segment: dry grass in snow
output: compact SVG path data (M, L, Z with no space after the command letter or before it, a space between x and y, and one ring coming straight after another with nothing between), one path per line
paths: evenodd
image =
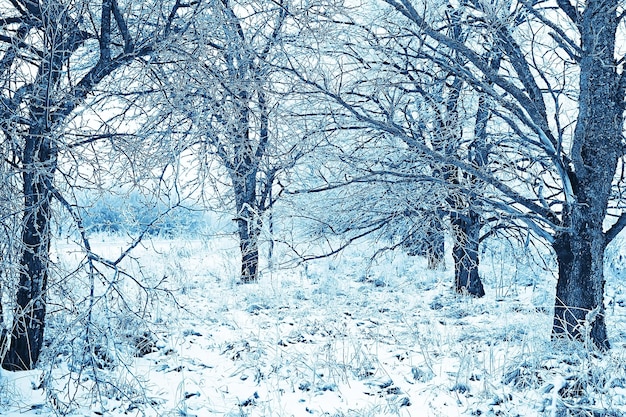
M451 261L447 269L427 270L425 260L396 253L384 255L371 263L371 242L354 247L337 257L286 269L265 269L259 284L236 285L237 255L235 242L225 238L209 240L158 240L142 246L125 266L134 279L110 273L96 280L94 298L85 297L92 285L89 277L62 275L53 286L47 348L39 371L0 374L0 414L14 417L61 414L81 416L342 416L618 416L626 413L626 305L620 261L609 264L608 308L613 350L604 356L584 349L553 345L549 340L554 277L531 262L525 254L500 244L485 252L481 266L488 294L479 300L453 295ZM56 242L57 270L66 272L82 260L80 253L68 242ZM114 257L123 245L119 238L103 236L97 240L97 251Z

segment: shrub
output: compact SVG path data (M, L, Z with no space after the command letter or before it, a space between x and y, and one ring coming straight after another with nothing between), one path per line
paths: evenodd
M136 193L128 195L120 195L110 194L101 196L90 204L86 204L81 214L84 226L88 232L119 233L140 233L146 230L148 234L155 236L173 236L184 233L195 233L203 228L204 218L202 210L196 208L172 207L163 202L154 202ZM87 196L84 200L91 200Z

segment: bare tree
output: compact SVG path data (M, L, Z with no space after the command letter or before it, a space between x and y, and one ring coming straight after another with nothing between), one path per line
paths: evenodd
M540 219L544 230L549 230L559 266L553 335L583 340L589 337L598 348L609 348L604 319L604 289L603 260L605 247L625 225L626 215L622 214L608 231L603 230L618 162L622 156L624 97L626 82L617 59L616 38L621 17L617 1L591 1L578 8L565 1L557 2L559 9L554 16L552 9L523 2L515 4L519 13L503 17L491 12L487 5L477 2L467 5L470 14L492 31L490 36L494 51L502 54L504 67L516 76L512 81L499 66L496 70L472 48L437 31L421 16L409 1L389 1L405 18L421 27L424 34L462 54L475 69L474 74L454 69L477 89L487 92L515 118L507 124L535 148L539 158L551 160L550 169L559 181L555 184L541 176L542 186L535 189L536 195L533 201L505 186L502 180L491 182L509 198ZM538 59L538 54L545 51L564 68L575 64L578 68L577 103L578 113L575 121L565 118L563 107L567 104L562 87L573 80L561 77ZM521 44L521 34L532 34L530 46ZM482 74L494 87L476 78L475 74ZM541 189L552 190L547 203ZM563 122L574 123L574 129L569 129ZM553 123L548 119L551 111Z
M481 180L461 171L445 159L463 159L470 163L487 163L486 128L486 122L476 120L489 118L488 103L483 100L478 106L476 96L462 78L449 71L448 67L425 59L420 55L424 46L422 40L409 32L405 33L401 22L372 12L363 16L347 11L339 11L327 18L333 25L333 36L320 42L314 52L339 63L332 69L322 58L316 67L323 68L318 75L295 60L291 60L291 70L313 88L311 94L322 92L337 104L327 110L328 128L343 132L328 147L327 155L335 155L335 175L328 175L329 169L320 170L314 192L342 187L361 187L361 193L350 192L351 198L358 200L351 215L360 221L341 225L335 221L334 231L359 236L375 232L386 234L412 254L422 253L428 257L433 268L443 256L443 233L449 228L454 239L455 290L481 298L485 292L478 272L480 234L487 221L480 199ZM467 36L460 24L458 12L446 17L446 33L457 40ZM387 202L370 203L373 195L379 196L366 182L379 184ZM391 120L406 131L405 137L382 127ZM450 51L447 62L462 65L463 58ZM438 159L424 153L423 147L444 156ZM476 127L478 140L468 132L473 123ZM343 218L329 207L336 220ZM442 227L449 222L452 227Z
M457 169L481 184L482 192L474 194L478 202L522 224L551 243L558 262L558 276L552 336L590 342L600 349L609 349L603 302L604 288L603 264L606 245L626 226L626 213L608 210L620 206L611 190L621 186L616 177L617 168L623 156L624 95L626 79L616 43L620 23L625 15L618 0L591 0L582 5L573 5L566 0L558 0L556 9L543 3L520 1L491 2L471 1L446 5L427 4L419 6L410 0L384 0L399 23L396 30L386 30L389 37L413 39L415 47L402 54L408 59L392 65L385 61L385 69L394 68L394 78L377 79L373 84L389 86L388 91L407 91L424 73L413 64L427 60L462 82L478 100L487 103L491 117L484 124L482 116L473 134L480 140L481 130L486 127L488 160L460 158L423 142L412 127L413 104L381 99L380 90L355 89L354 85L317 79L307 70L297 66L302 79L337 102L346 114L361 123L404 140L424 156ZM458 10L458 24L465 35L460 38L450 33L448 21L451 10ZM606 230L602 227L607 219L613 225ZM414 90L416 96L426 96Z
M296 120L291 109L295 106L294 87L287 82L287 78L278 68L285 52L285 39L287 32L295 30L289 21L300 11L288 1L278 2L259 0L237 2L222 0L207 8L191 27L189 41L185 48L172 49L163 55L162 61L156 62L152 74L164 93L161 101L162 117L171 118L173 124L186 127L184 143L180 151L182 156L192 154L196 158L197 178L207 189L207 193L221 196L226 188L233 200L222 199L221 205L233 205L241 254L241 282L246 283L258 281L259 241L266 212L273 206L280 191L277 181L282 174L291 167L306 150L306 122Z
M55 186L55 178L59 170L59 161L65 155L79 155L82 148L98 138L73 143L65 138L68 122L85 101L97 94L97 87L117 70L154 52L157 45L172 33L184 29L182 21L192 6L178 1L149 4L122 3L116 0L67 2L62 0L45 1L17 0L2 5L0 21L0 69L3 141L10 150L8 161L15 175L19 175L19 191L22 197L17 295L6 355L3 359L3 367L12 370L30 369L36 364L43 345L46 316L46 294L49 278L52 206L55 199L68 209L70 207Z

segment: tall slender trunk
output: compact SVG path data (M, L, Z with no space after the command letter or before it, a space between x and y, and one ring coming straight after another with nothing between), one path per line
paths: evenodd
M241 275L240 279L242 283L251 283L258 281L258 267L259 255L258 240L260 229L260 220L255 212L248 207L244 206L239 212L237 220L241 254Z
M455 289L457 293L466 294L476 297L484 297L485 291L479 273L479 248L480 232L482 225L478 214L471 210L465 216L458 216L452 219L454 242L452 253L455 265Z
M261 220L257 202L256 179L256 170L249 156L240 161L236 171L232 174L237 214L236 220L238 228L238 234L241 253L241 275L240 279L242 283L249 283L258 281L258 261L259 257L258 240L261 228Z
M258 238L260 231L260 220L257 208L257 167L250 138L249 123L249 110L245 105L240 103L239 107L240 113L238 120L237 130L234 134L234 144L232 161L225 152L220 155L228 168L235 200L236 216L234 220L237 224L237 230L241 255L241 268L240 283L246 283L256 282L258 278L258 260L259 256L258 243ZM244 102L248 95L243 93L238 99Z
M433 270L437 269L444 261L445 255L445 237L443 231L427 231L427 237L428 241L427 243L426 254L428 262L428 269Z
M409 256L425 256L428 262L428 269L434 270L438 268L444 260L445 256L445 237L443 229L439 219L429 221L423 229L412 231L406 236L402 243L403 248Z
M486 294L479 272L479 255L480 233L484 223L480 215L474 208L476 203L472 199L470 194L469 201L464 205L468 208L452 218L454 238L453 257L455 264L455 290L459 293L467 293L476 297L482 297ZM471 164L481 168L489 164L489 151L487 127L490 117L490 108L485 96L480 94L475 118L474 137L469 147L468 160ZM499 69L501 62L501 56L497 53L490 57L489 65L495 72ZM474 175L465 175L466 180L474 188L480 183ZM453 206L459 205L459 201L454 201Z

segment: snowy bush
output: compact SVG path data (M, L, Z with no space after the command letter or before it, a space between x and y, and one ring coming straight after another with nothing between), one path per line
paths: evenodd
M135 192L127 196L109 194L96 199L94 203L88 205L82 210L83 226L91 233L126 233L137 234L146 231L149 235L158 236L195 235L205 229L205 217L202 209L181 207L172 208L163 202L153 202Z

